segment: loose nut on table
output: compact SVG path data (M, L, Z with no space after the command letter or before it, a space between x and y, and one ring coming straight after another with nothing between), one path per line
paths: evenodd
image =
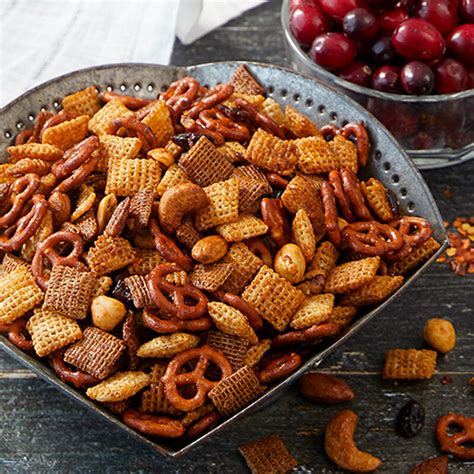
M312 372L314 373L307 373L300 379L299 386L300 393L306 398L313 402L325 404L336 404L345 402L354 399L355 394L351 387L343 380L328 374Z
M275 270L282 276L292 283L297 283L303 280L306 268L306 262L303 254L300 248L295 244L286 244L280 248L275 256L274 265Z
M120 321L122 321L126 314L127 310L124 304L118 300L101 294L92 300L91 308L92 320L94 325L105 331L110 331L114 329Z
M433 318L426 321L423 332L424 340L432 347L439 352L446 353L450 351L455 347L456 341L456 334L454 326L450 321L437 318Z

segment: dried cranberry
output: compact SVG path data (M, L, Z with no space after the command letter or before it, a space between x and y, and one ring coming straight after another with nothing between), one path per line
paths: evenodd
M470 23L474 23L474 0L460 0L459 9L462 16L466 22Z
M131 294L123 278L118 278L112 288L111 293L114 297L120 301L125 304L133 304L133 299Z
M374 37L379 28L379 22L377 17L372 12L365 8L356 8L345 15L343 22L343 28L348 37L359 40L368 40Z
M419 61L413 61L408 63L402 68L400 76L402 85L405 91L410 94L421 95L429 94L433 90L435 77L433 72L427 64Z
M385 92L394 93L401 93L402 89L400 79L400 68L393 66L382 66L373 73L372 80L372 85L373 89Z
M372 75L372 70L369 65L360 62L356 62L343 70L339 75L343 79L358 85L365 87L370 87Z
M451 32L447 39L448 48L454 55L454 56L465 64L474 66L474 24L465 24L458 27Z
M414 400L411 400L403 406L398 415L396 421L396 428L400 435L406 438L411 438L420 433L424 426L425 418L425 411L421 404Z
M350 11L363 5L361 0L319 0L320 5L323 10L327 15L333 19L338 21L342 21L345 15Z
M317 36L329 31L329 24L321 9L317 6L309 5L303 5L294 9L290 14L289 23L291 32L300 45L309 47Z
M468 73L464 66L459 62L451 58L447 58L437 63L434 69L435 73L435 89L438 94L444 94L453 93L465 90L467 88L469 79Z
M403 7L398 7L391 10L383 12L380 17L380 21L381 27L386 33L391 33L401 25L405 21L409 19L408 12Z
M415 12L415 16L423 19L435 26L441 34L445 35L451 31L458 23L459 19L457 13L456 6L452 0L421 0L417 6Z
M424 20L416 18L411 18L400 25L395 31L392 38L392 43L396 51L407 60L432 61L441 57L445 49L445 42L439 31L431 24Z
M343 69L348 66L353 62L355 55L355 48L352 42L342 34L333 32L318 36L314 41L310 51L310 56L316 63L329 70L333 71Z
M172 138L172 139L174 143L182 148L184 152L186 152L203 136L202 134L194 133L184 133L176 135Z

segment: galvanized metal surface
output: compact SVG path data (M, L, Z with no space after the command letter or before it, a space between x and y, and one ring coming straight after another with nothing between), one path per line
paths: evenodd
M269 95L283 105L291 105L305 113L319 125L330 123L341 124L354 121L364 121L370 133L372 148L368 166L362 171L362 176L374 176L383 182L398 197L402 210L409 215L422 215L432 223L435 238L445 247L447 243L445 229L434 199L417 169L386 129L366 111L352 100L333 89L284 68L258 63L247 63L252 72L265 87ZM212 86L219 82L225 82L239 63L222 62L181 68L146 64L119 64L87 69L66 75L44 84L26 93L8 105L0 111L0 161L6 157L5 149L11 142L16 133L33 122L39 109L59 110L61 98L67 94L92 84L103 90L107 87L113 90L143 97L153 97L178 77L192 75L204 84ZM16 359L73 398L129 433L133 437L145 443L157 451L171 457L178 457L206 441L215 433L234 423L238 419L272 401L278 396L307 370L319 365L326 357L366 324L405 290L435 259L441 250L407 279L404 285L384 303L360 318L338 337L315 348L315 352L298 371L274 387L249 406L199 438L187 444L171 444L153 441L130 429L106 410L95 404L84 395L61 381L43 361L24 353L14 346L4 337L0 335L0 346Z

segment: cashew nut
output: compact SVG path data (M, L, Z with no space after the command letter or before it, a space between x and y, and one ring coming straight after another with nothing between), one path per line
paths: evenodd
M180 225L184 216L189 213L195 212L208 206L210 202L208 197L201 187L193 183L184 183L168 189L164 193L159 203L159 217L160 223L163 229L170 233L174 232Z
M217 262L227 253L228 247L228 243L221 236L212 235L203 238L196 242L191 251L192 257L197 261L203 264L208 264Z
M357 414L350 410L342 410L335 414L328 423L325 434L325 449L327 454L333 462L344 469L354 472L370 472L375 470L381 465L381 460L366 452L360 451L356 446L353 438L358 419Z
M275 257L274 266L275 271L292 283L298 283L303 280L306 268L306 262L302 251L297 245L290 243L282 246L278 251Z

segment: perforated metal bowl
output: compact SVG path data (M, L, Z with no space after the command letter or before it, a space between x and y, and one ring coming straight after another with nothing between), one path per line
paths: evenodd
M439 252L408 278L402 287L384 303L361 317L336 338L315 347L314 353L297 372L275 386L243 410L192 442L181 443L169 442L148 438L129 428L109 412L60 380L44 361L27 354L15 347L4 337L0 335L0 346L13 357L70 396L155 450L170 457L178 457L209 439L214 434L231 425L240 418L272 401L305 372L317 366L331 353L365 325L396 298L431 264L446 245L447 239L442 220L431 193L417 169L387 130L372 116L354 101L336 90L284 68L256 63L246 63L252 72L265 87L268 94L284 106L290 104L306 114L319 125L334 123L341 126L350 121L365 121L370 134L372 147L368 166L361 174L367 177L374 176L383 182L398 198L404 213L423 216L432 223L435 238L443 244ZM15 134L33 123L40 109L59 110L62 96L93 84L101 90L108 89L148 98L153 98L177 78L189 75L196 77L201 83L211 86L228 80L233 71L240 63L228 63L213 63L183 68L144 64L121 64L90 68L62 76L35 88L16 99L0 111L0 162L6 159L6 147L11 144Z

